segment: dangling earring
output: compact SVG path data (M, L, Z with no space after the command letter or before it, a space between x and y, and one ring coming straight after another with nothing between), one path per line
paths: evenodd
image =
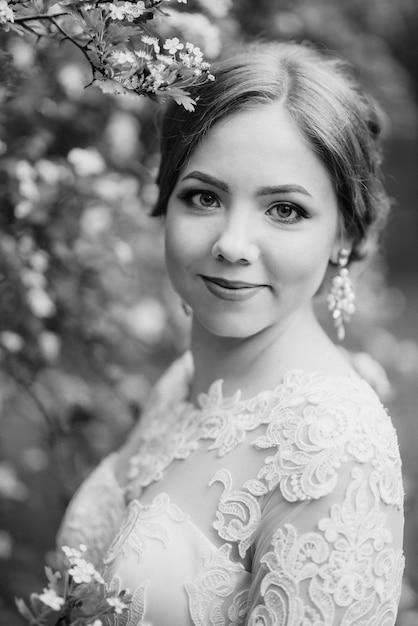
M338 265L339 271L332 281L330 292L327 298L328 304L328 308L331 312L337 332L338 339L341 341L345 338L345 331L344 324L349 322L352 316L355 312L355 295L347 267L348 259L350 254L350 250L344 248L340 250L338 257Z
M191 316L192 312L192 309L190 305L188 305L182 298L181 303L182 309L186 316Z

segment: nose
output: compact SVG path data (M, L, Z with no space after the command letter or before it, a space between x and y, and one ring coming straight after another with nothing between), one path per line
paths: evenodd
M252 264L256 262L259 256L259 249L254 237L254 229L250 223L250 220L245 219L245 216L237 211L235 215L230 215L223 223L219 234L212 248L212 256L218 260L230 263L246 265Z

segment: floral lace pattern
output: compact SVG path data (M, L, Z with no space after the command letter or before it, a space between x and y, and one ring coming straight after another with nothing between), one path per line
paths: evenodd
M161 493L155 499L151 505L143 505L137 500L133 500L129 503L124 521L115 539L103 560L104 565L108 567L121 552L125 558L135 553L139 563L149 547L149 539L157 540L167 547L170 540L170 535L162 520L157 521L164 513L171 519L178 522L186 521L189 517L171 502L167 494Z
M377 484L375 473L366 481L362 470L356 467L352 472L352 481L347 489L343 504L332 504L330 517L319 520L318 531L298 535L292 524L286 524L274 533L271 544L272 550L262 557L261 563L267 566L268 573L264 576L261 586L262 604L258 604L251 612L249 624L271 626L279 624L285 626L295 625L334 624L339 608L338 623L344 626L383 624L395 624L400 591L399 583L403 569L403 557L390 547L392 540L391 532L385 527L386 517L380 510L378 490L374 487L373 503L369 497L370 487ZM381 621L376 621L376 609L380 617ZM304 594L302 586L308 587ZM309 599L309 604L301 599Z
M138 586L132 596L132 600L127 611L112 617L112 621L109 621L109 619L105 622L106 626L127 626L131 625L140 626L152 626L147 622L143 621L144 619L146 608L146 590L149 584L149 581L147 581L139 586ZM106 588L115 595L118 595L123 589L120 577L114 576Z
M186 459L192 451L199 447L193 425L193 411L190 405L182 403L173 409L168 420L161 421L161 417L145 433L138 447L138 452L129 461L129 468L127 474L126 496L128 500L139 497L143 488L159 480L163 477L164 472L175 459Z
M256 529L261 516L261 509L256 497L255 497L248 491L248 485L244 485L247 490L236 491L232 490L232 478L231 473L225 469L217 472L212 479L209 484L210 485L217 481L223 482L224 490L220 498L216 514L217 520L213 523L213 527L217 530L220 537L230 542L237 542L239 555L243 559L252 542L252 536ZM231 519L227 524L225 516L230 516Z
M231 546L226 544L217 550L212 549L204 552L202 559L202 568L193 582L186 583L185 588L189 598L190 613L193 623L197 626L219 626L225 624L222 614L222 606L225 600L235 589L238 579L237 575L244 571L243 564L233 562L230 558ZM244 623L237 621L245 617L242 608L242 603L247 598L248 588L232 601L229 613L235 624Z
M184 400L187 388L177 363L171 387L169 373L144 417L135 455L130 458L126 488L115 499L107 498L107 531L96 543L103 539L101 556L112 585L127 586L119 573L119 565L129 561L131 569L155 558L153 546L161 546L166 564L173 553L173 570L178 579L179 595L166 617L170 623L218 626L239 624L297 626L394 626L403 568L400 536L403 496L400 460L395 431L385 411L371 388L357 376L329 376L319 373L289 372L278 387L245 401L240 392L224 399L221 380L214 383L206 394L199 395L197 408ZM218 482L224 487L219 497L210 489L214 504L211 522L223 544L213 544L163 490L174 460L184 460L184 468L195 451L215 451L210 458L220 459L196 498L209 497L207 489ZM145 614L148 599L159 586L159 579L136 574L133 569L129 579L137 581L128 619L115 626L147 626L147 619L155 626L165 623ZM246 446L251 453L250 478L238 480L231 453ZM162 489L147 506L139 501L145 490L160 481ZM181 526L182 554L174 537L177 522ZM77 507L70 508L69 522L76 528ZM251 575L245 570L254 554L258 554ZM397 522L397 536L393 536L389 513ZM292 523L281 517L284 511L292 514ZM105 541L112 527L114 542ZM79 527L86 524L87 516L80 516ZM182 474L177 463L176 470L187 481L187 470ZM306 508L315 504L311 518ZM230 557L236 547L239 560ZM297 517L302 502L304 513ZM254 433L252 440L247 441L248 433ZM166 599L167 587L160 590Z
M332 492L338 480L338 469L350 457L361 463L372 462L380 471L379 487L382 501L402 508L403 492L401 477L401 465L394 428L374 394L363 384L358 389L348 386L347 390L338 386L335 391L329 384L329 377L316 374L305 375L294 371L285 378L284 384L288 388L286 394L279 394L279 401L274 408L275 418L270 419L266 434L254 440L253 445L260 449L276 448L276 454L265 458L264 465L257 478L262 483L259 487L261 492L266 485L269 491L278 486L286 500L291 501L319 498Z
M241 400L241 391L237 391L234 395L228 398L223 398L222 387L222 380L218 380L212 384L207 394L199 394L198 401L201 411L198 418L200 425L198 436L203 439L214 439L213 443L209 446L208 450L217 450L219 456L223 456L232 450L246 439L246 433L256 428L268 418L270 407L269 394L260 394L252 401Z

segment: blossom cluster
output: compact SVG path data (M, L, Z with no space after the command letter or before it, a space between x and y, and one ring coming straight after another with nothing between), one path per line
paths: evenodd
M171 98L191 111L195 104L188 90L196 83L214 79L208 63L204 61L202 50L190 42L184 44L176 37L164 39L158 36L158 24L171 15L163 10L170 0L148 0L104 2L99 0L40 0L36 3L30 3L25 0L0 0L0 27L6 30L14 30L26 36L31 33L38 38L43 36L72 42L84 55L92 70L92 82L107 93L142 95L155 99ZM180 4L186 4L187 0L176 0Z
M116 595L108 591L104 579L91 563L84 558L87 549L85 545L81 544L78 549L63 546L62 550L66 559L66 569L62 572L52 572L49 568L45 569L49 583L40 594L32 593L30 599L30 609L23 600L17 599L17 606L20 613L30 624L48 623L52 615L55 623L64 623L70 626L103 626L104 620L113 615L121 615L129 609L130 598L125 590Z
M145 1L138 0L136 3L127 1L109 3L110 17L115 20L123 20L125 19L131 22L140 17L150 8L161 3L157 0L156 2L148 2L148 7ZM176 0L180 3L186 4L188 0Z
M8 4L8 0L0 0L0 24L6 24L9 22L13 23L14 21L14 13L12 9Z
M200 48L188 42L184 45L177 37L166 39L163 43L156 37L148 35L143 35L141 40L144 45L143 49L131 51L116 49L111 54L113 75L111 81L101 79L97 82L105 91L109 88L115 93L123 93L130 92L158 96L167 93L179 104L183 105L187 109L193 110L195 104L186 89L201 80L214 80L213 75L209 73L210 64L203 60L203 54Z

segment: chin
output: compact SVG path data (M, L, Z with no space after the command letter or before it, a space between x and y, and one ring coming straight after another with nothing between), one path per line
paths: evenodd
M233 316L233 319L223 319L221 315L214 319L198 319L198 323L205 331L214 336L227 339L244 339L252 337L262 331L267 326L248 320L237 320L236 316Z

